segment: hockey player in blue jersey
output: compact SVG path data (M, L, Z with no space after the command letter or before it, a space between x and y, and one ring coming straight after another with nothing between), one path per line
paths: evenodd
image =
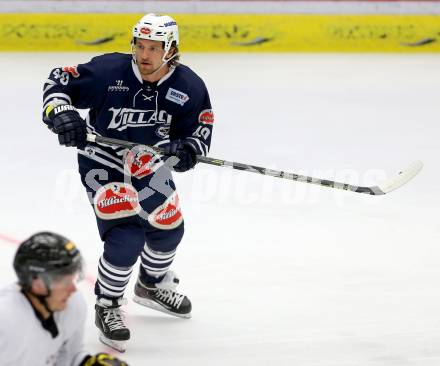
M205 84L190 68L179 63L179 43L178 26L171 17L147 14L133 27L132 54L113 53L95 57L90 62L71 67L56 68L51 73L44 86L43 120L57 136L61 145L78 147L79 172L93 207L100 235L104 243L104 250L98 265L98 277L95 288L97 298L95 322L100 331L100 340L121 352L125 350L125 343L131 336L121 314L120 306L125 303L123 296L135 263L139 257L141 262L133 300L142 305L180 317L189 318L191 314L191 303L188 297L176 291L177 277L170 269L178 245L184 235L184 222L171 171L184 172L195 167L197 155L206 155L209 150L214 119L209 97ZM165 155L160 157L147 149L126 150L105 145L91 144L86 141L86 133L116 138L164 148ZM84 121L77 109L90 109Z

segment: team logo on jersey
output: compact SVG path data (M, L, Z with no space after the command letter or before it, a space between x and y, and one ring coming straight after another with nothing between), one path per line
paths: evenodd
M124 167L127 173L132 176L139 179L143 178L155 172L163 163L159 156L152 152L138 149L138 151L131 150L127 153L125 158Z
M116 182L107 184L100 188L95 195L94 200L94 207L96 215L100 218L106 220L122 218L136 215L141 209L139 202L138 194L134 187L129 184Z
M147 27L143 27L140 29L140 33L147 35L149 35L151 33L151 29Z
M149 96L145 94L142 93L143 101L151 101L149 102L154 101L152 100L156 97L155 95L151 95Z
M164 230L168 230L173 229L179 226L183 221L183 216L181 211L178 194L175 191L165 202L154 210L152 214L149 215L148 220L151 225L157 228Z
M168 126L161 126L157 128L155 132L157 136L163 139L168 138L169 134L170 127Z
M112 112L112 118L107 128L110 129L115 129L119 131L124 130L129 127L145 127L154 126L157 124L171 125L172 115L168 114L165 110L161 110L157 112L154 110L145 110L126 108L109 108L109 111Z
M205 124L208 125L213 125L214 121L214 115L212 109L204 109L199 115L199 123Z
M180 91L176 90L172 88L169 88L166 95L166 99L183 106L189 99L188 95Z
M69 73L70 74L75 78L78 78L80 75L78 71L77 70L77 66L66 66L65 68L64 66L62 70Z

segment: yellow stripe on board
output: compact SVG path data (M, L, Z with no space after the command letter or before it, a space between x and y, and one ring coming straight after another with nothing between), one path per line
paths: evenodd
M180 47L182 51L237 52L407 52L440 52L440 16L435 15L253 15L179 14L174 16L180 27ZM0 51L111 51L128 52L132 26L144 14L15 14L0 14Z

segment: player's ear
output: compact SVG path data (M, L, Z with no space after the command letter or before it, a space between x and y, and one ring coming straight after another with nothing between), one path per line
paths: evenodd
M32 278L31 289L34 294L43 295L47 294L48 290L44 282L41 278L37 277Z

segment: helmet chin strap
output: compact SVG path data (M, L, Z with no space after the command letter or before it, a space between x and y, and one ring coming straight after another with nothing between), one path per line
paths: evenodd
M47 294L45 295L38 295L34 294L34 295L40 302L49 313L50 315L53 314L53 310L52 309L51 310L47 301L48 297L50 297L51 293L51 280L48 276L44 275L40 277L41 278L45 285L47 290Z
M29 289L29 293L33 295L40 303L49 313L49 315L53 314L53 310L52 309L51 310L47 301L51 294L51 278L45 274L41 274L43 275L40 275L40 278L43 282L47 290L47 294L43 295L34 293L30 287Z
M47 301L47 299L50 295L50 290L48 295L34 295L40 302L49 313L50 315L53 314L53 310L52 309L51 310Z
M167 65L169 61L170 61L179 55L179 53L175 53L173 56L168 59L165 59L165 54L162 59L162 64L151 73L150 74L150 75L154 74L160 70L166 65Z
M40 295L35 293L30 289L26 289L22 288L22 291L25 296L29 299L29 295L27 295L27 293L33 296L46 310L49 314L49 316L53 314L53 311L54 310L50 309L47 299L51 295L51 291L49 287L48 288L48 293L45 295Z

